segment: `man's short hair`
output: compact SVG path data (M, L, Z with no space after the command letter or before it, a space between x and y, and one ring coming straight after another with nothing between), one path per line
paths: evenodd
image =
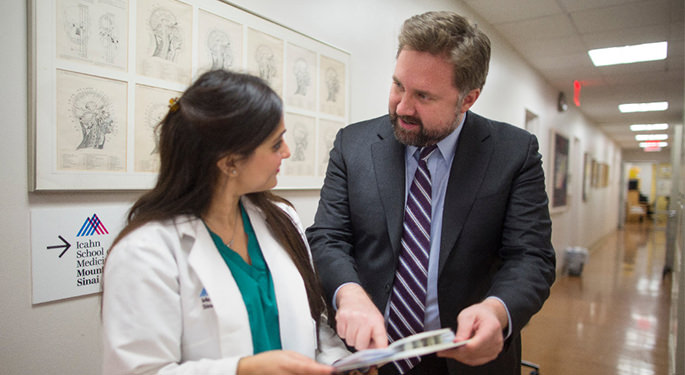
M399 37L399 45L397 55L404 49L428 53L446 58L453 66L454 78L453 84L464 95L474 89L482 89L488 73L490 54L490 40L477 26L464 17L453 12L443 11L433 11L414 16L406 20L403 25Z

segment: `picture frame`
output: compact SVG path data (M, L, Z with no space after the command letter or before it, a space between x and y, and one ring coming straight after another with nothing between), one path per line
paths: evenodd
M587 202L589 198L591 189L592 177L592 159L590 154L586 152L583 159L583 170L582 193L582 198L583 202Z
M600 179L599 186L603 188L608 187L609 183L609 167L608 163L600 163Z
M552 167L551 179L550 210L553 214L567 209L569 205L568 192L570 144L569 139L567 136L553 129L550 132L550 140L551 150L550 154L552 157L551 163Z
M155 155L156 138L155 127L168 110L169 100L178 96L203 72L212 69L228 69L258 75L266 80L283 99L285 116L289 118L305 118L309 120L304 144L299 138L297 151L302 160L285 160L276 189L318 189L322 186L325 170L321 164L326 161L331 144L331 134L348 123L350 108L349 93L350 53L226 1L214 0L157 0L153 2L130 0L29 0L29 55L29 191L116 190L146 190L155 184L159 160ZM289 133L294 133L292 124L285 122Z

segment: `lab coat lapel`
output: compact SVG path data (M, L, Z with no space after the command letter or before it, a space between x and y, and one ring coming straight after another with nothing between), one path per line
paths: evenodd
M242 300L242 295L228 267L218 251L203 222L199 219L195 219L179 225L181 232L194 239L188 259L189 264L193 268L210 299L217 317L218 327L220 334L221 352L223 356L250 355L253 351L252 339L249 320L245 306Z
M249 217L266 263L272 276L279 314L280 337L283 349L292 350L313 358L315 353L316 346L316 338L315 325L310 313L305 287L299 272L289 256L268 228L264 219L258 208L251 203L247 198L241 200Z

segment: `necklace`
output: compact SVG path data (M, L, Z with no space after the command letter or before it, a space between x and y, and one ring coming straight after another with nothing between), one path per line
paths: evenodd
M230 248L232 248L233 242L235 238L236 233L238 224L237 222L238 218L238 214L240 211L240 207L238 207L238 210L237 210L235 215L233 229L231 239L226 243L224 244Z

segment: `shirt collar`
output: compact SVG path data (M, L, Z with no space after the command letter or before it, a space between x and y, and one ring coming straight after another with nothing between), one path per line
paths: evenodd
M455 130L442 140L437 143L438 150L444 159L448 161L452 159L456 151L457 141L462 130L468 112L466 112L462 118L460 123ZM417 151L419 147L410 145L406 147L405 154L407 158L412 157L418 160L418 155Z

